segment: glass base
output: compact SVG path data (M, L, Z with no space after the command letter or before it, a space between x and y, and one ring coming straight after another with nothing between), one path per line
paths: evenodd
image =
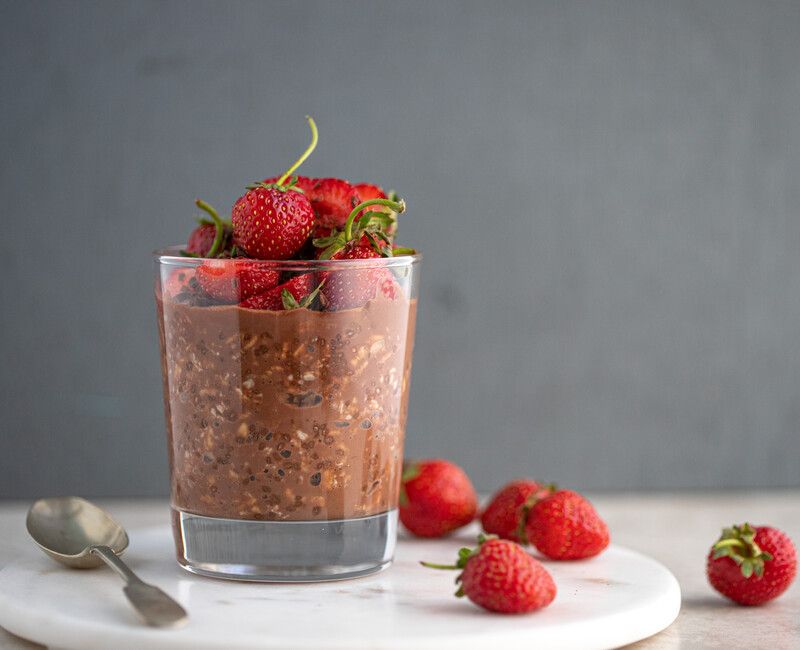
M173 508L173 529L175 534L178 562L190 572L205 576L237 580L272 582L310 582L339 580L365 576L382 570L391 563L396 543L398 515L396 510L364 518L327 521L264 521L212 518L189 513Z

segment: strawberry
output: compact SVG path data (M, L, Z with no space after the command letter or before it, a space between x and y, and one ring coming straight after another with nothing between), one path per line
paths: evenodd
M166 281L163 286L163 296L174 299L186 298L195 293L197 286L195 278L196 268L177 268L171 271Z
M316 258L319 259L327 247L326 242L333 242L339 239L343 240L343 235L337 229L323 226L315 226L312 231L312 241L320 245L316 247ZM365 231L357 243L353 242L351 245L374 249L376 248L382 251L389 247L389 244L377 236L368 235ZM340 259L334 255L330 259ZM393 251L396 248L392 246Z
M502 538L519 542L524 544L528 543L524 531L529 509L534 502L549 495L555 489L550 485L544 485L530 479L520 479L508 484L495 494L481 516L482 527L486 533L495 534Z
M213 258L228 250L231 238L231 224L222 220L215 209L209 204L197 198L195 205L208 213L211 219L198 219L199 226L190 233L185 250L181 251L186 257L204 257Z
M185 251L193 255L204 258L211 249L215 239L217 230L215 224L206 223L202 223L190 233Z
M707 560L707 576L711 586L721 594L742 605L760 605L777 597L789 587L796 575L797 565L796 553L793 543L786 534L775 528L763 526L754 527L747 523L724 529L720 538L710 551Z
M400 500L399 516L401 521L410 532L421 537L441 537L469 523L474 519L477 509L477 495L466 473L458 466L446 460L427 460L406 464L403 471Z
M321 226L342 228L354 206L359 203L359 196L351 185L347 181L335 178L318 179L308 193L316 218L316 224Z
M291 175L314 150L318 139L318 132L313 119L307 117L312 133L312 140L309 146L292 166L274 183L259 182L248 187L248 191L234 203L231 216L234 243L251 257L259 259L288 259L296 255L304 245L311 231L314 221L314 213L308 198L297 186L299 179Z
M543 554L551 559L562 560L572 560L592 557L603 551L609 545L609 532L606 524L599 516L589 501L576 492L569 490L559 490L548 496L535 502L530 508L525 526L525 536Z
M459 552L459 559L455 565L442 565L422 562L423 566L439 569L463 569L456 581L461 585L456 593L458 597L466 596L474 603L490 611L509 614L528 613L545 607L554 600L557 590L552 577L542 564L530 555L519 545L511 541L480 535L477 549L462 548Z
M232 211L233 236L235 244L250 256L259 259L268 259L279 260L291 258L300 250L311 232L314 216L308 199L301 193L276 185L258 185L253 187L235 202Z
M221 302L230 303L235 303L268 290L276 286L280 279L280 272L270 268L266 268L263 263L245 259L232 259L208 260L196 269L196 278L202 288L211 296Z
M303 307L307 308L313 301L319 291L320 285L314 290L314 273L307 273L295 277L286 282L261 293L252 296L242 301L240 306L252 309L280 311Z
M394 298L396 294L394 278L389 270L384 268L349 268L341 270L320 272L320 277L327 283L323 291L325 308L329 311L336 311L358 307L364 305L376 296L380 287L382 294L388 298ZM334 255L331 259L340 260L373 259L382 258L371 246L351 245Z
M370 199L386 199L387 196L380 186L366 183L360 183L352 186L359 198L359 203Z
M356 223L356 219L364 208L374 205L386 206L398 212L406 210L404 201L395 202L384 199L371 199L355 206L346 219L343 230L330 230L327 237L313 239L314 245L321 250L316 254L319 259L343 260L374 259L392 255L392 250L388 243L382 230L382 223L380 215ZM345 270L326 271L319 274L327 283L323 293L323 303L328 311L333 311L358 307L376 297L379 287L384 297L393 298L398 295L398 287L390 271L385 268L361 268L356 267ZM324 234L327 227L318 225L315 230L320 234Z

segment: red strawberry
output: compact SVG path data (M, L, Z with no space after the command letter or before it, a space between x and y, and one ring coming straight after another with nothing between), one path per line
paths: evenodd
M210 295L221 302L230 303L238 302L256 294L261 293L276 286L280 279L280 272L270 268L261 263L245 259L214 259L205 262L197 268L196 277L201 287Z
M219 216L216 210L207 202L197 199L194 204L203 210L209 215L210 219L198 219L200 225L191 232L187 242L187 246L183 253L189 256L213 258L230 249L231 231L231 226L229 222L224 222Z
M251 257L259 259L289 259L299 252L308 238L314 221L314 214L309 200L304 193L293 189L292 174L313 151L317 143L318 135L314 120L307 117L313 140L303 153L275 183L257 183L248 187L248 192L237 200L233 207L231 218L234 243Z
M543 554L551 559L562 560L572 560L592 557L603 551L609 545L609 532L606 524L599 516L590 502L578 493L570 490L560 490L538 501L530 508L525 528L527 539Z
M379 237L375 236L370 237L366 233L362 235L357 244L351 245L375 249L375 245L382 249L386 248L390 245ZM312 241L316 242L330 240L335 233L340 232L333 228L322 226L315 226L312 231ZM325 251L325 246L316 247L316 258L319 258L321 254ZM339 259L332 255L331 259Z
M316 223L321 226L342 228L352 210L359 202L359 196L351 185L345 180L334 178L324 178L317 181L308 193L316 218Z
M407 464L404 468L402 480L399 513L400 519L409 531L418 536L425 537L441 537L469 523L474 519L477 509L477 495L466 473L458 466L446 460L426 460Z
M193 282L196 272L196 268L177 268L171 271L166 281L163 286L163 296L169 298L187 297L194 293L194 288L197 282Z
M271 185L256 186L237 200L233 207L231 217L235 244L250 256L259 259L270 259L279 260L291 258L300 250L311 232L314 216L311 205L305 195L293 190Z
M314 273L307 273L295 277L286 282L261 293L252 296L241 302L241 306L252 309L280 311L308 305L303 304L310 296L309 305L316 293L314 289ZM283 293L288 291L288 296Z
M389 298L394 298L396 294L396 284L390 270L383 268L350 268L341 270L320 272L320 276L326 283L323 290L325 308L329 311L335 311L359 307L374 299L380 287L383 295ZM331 257L335 260L376 259L382 258L370 245L364 246L351 243Z
M544 485L530 479L520 479L508 484L495 494L481 516L482 527L486 533L495 534L503 538L527 544L527 539L524 534L524 529L530 508L536 500L546 497L553 491L553 487L549 485Z
M707 577L713 588L723 595L742 605L760 605L777 597L789 587L796 575L797 565L796 553L793 543L786 534L772 527L755 527L745 524L724 529L719 540L710 550L707 560Z
M454 565L440 565L423 562L424 566L440 569L464 569L456 580L461 583L456 595L460 597L465 595L474 603L490 611L512 614L532 612L548 605L554 600L557 591L555 583L546 568L516 543L482 535L479 539L479 545L476 549L462 548L459 553L459 561Z
M187 242L186 251L187 252L200 257L205 257L212 247L216 234L216 226L212 224L201 224L191 232Z

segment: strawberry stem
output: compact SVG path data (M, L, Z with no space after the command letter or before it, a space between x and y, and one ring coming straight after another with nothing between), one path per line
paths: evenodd
M306 116L310 128L312 133L312 139L310 144L303 153L283 175L277 180L276 185L281 186L289 177L294 171L298 169L303 162L307 159L316 147L318 140L318 132L317 127L314 121L310 116Z
M420 561L420 564L425 567L434 569L451 570L455 570L461 568L456 565L448 565L432 563L430 562Z
M214 239L212 245L207 254L206 257L211 258L216 257L220 251L225 232L225 228L223 223L216 210L211 205L200 199L196 199L195 205L206 212L210 216L214 223L216 230Z
M404 200L394 201L387 199L370 199L359 204L354 208L348 217L345 225L344 232L346 241L350 241L353 237L353 224L357 216L364 208L375 205L380 205L388 207L397 213L401 213L405 211L406 205Z

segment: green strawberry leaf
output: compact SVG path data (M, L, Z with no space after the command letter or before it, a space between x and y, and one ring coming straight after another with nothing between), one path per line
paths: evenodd
M416 250L412 248L407 248L399 247L393 250L393 255L395 256L416 255Z
M281 293L282 302L284 309L288 310L297 309L302 307L288 289L284 288Z
M303 308L309 308L320 291L325 281L324 279L318 286L301 301L299 306Z

